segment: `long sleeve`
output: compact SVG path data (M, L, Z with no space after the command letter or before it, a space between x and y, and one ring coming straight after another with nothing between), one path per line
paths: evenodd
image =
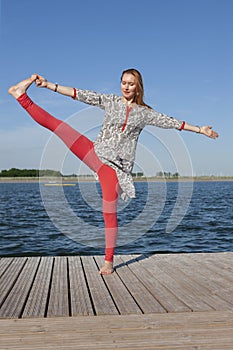
M145 115L145 121L146 125L153 125L162 128L173 128L181 130L184 122L177 119L169 116L165 114L161 113L158 112L152 109L147 109Z
M112 95L103 94L88 90L77 89L76 87L76 97L75 99L79 101L93 106L97 106L104 109L107 102L108 102Z

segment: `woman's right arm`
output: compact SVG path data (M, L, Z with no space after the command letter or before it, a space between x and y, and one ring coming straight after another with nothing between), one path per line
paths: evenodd
M104 109L105 108L105 104L111 100L113 95L109 95L97 93L93 91L78 89L76 88L59 85L55 83L48 82L45 78L37 74L36 84L38 87L50 89L51 90L70 97L79 101L93 106L97 106Z
M43 77L37 74L36 84L38 87L50 89L51 90L70 97L74 97L74 88L60 85L55 83L49 82Z

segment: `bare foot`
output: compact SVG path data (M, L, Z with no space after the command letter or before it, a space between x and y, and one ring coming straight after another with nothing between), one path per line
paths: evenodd
M101 275L105 275L112 274L114 272L113 263L108 261L105 261L104 265L103 266L99 271L99 272Z
M8 93L12 95L13 97L17 99L19 97L24 93L25 93L31 84L36 81L37 77L37 74L33 74L31 77L31 78L26 79L20 82L16 85L9 88Z

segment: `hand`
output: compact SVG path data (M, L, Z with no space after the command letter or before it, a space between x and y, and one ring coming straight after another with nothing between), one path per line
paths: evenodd
M200 133L206 135L206 136L214 139L218 137L219 136L218 133L211 129L213 128L210 126L202 126L200 129Z
M48 83L46 79L42 76L38 74L36 74L37 76L35 83L36 83L37 87L42 87L46 88Z

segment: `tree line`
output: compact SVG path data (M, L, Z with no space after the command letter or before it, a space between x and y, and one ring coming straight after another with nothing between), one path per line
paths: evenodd
M63 175L58 171L52 170L46 169L48 170L29 169L22 169L12 168L8 170L2 170L0 173L0 177L41 177L45 176L50 177L60 177Z
M63 175L58 171L48 169L44 170L32 169L24 169L12 168L8 170L2 170L0 173L0 177L33 177L37 178L42 177L62 177ZM161 171L156 174L157 177L170 178L179 178L179 173L163 172ZM140 177L145 177L144 176L143 172L138 172L134 173L132 173L133 178ZM71 175L67 175L65 176L72 177L77 177L76 173ZM91 175L84 175L87 176L93 176Z
M180 176L178 172L173 173L169 172L163 172L161 171L157 173L156 176L158 177L162 177L167 179L174 178L179 178Z

